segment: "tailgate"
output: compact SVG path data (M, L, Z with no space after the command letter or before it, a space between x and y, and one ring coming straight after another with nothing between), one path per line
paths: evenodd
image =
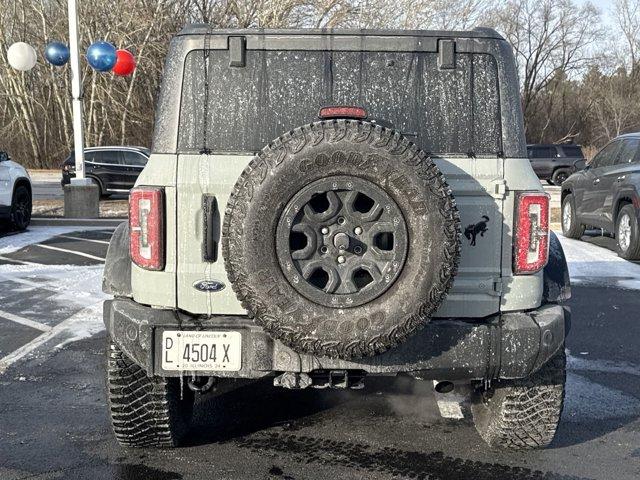
M197 314L245 314L244 310L236 298L227 278L220 248L220 228L229 194L242 171L252 157L244 155L180 155L178 162L177 193L177 292L178 308ZM501 290L501 250L503 223L502 211L504 194L496 193L503 183L503 159L494 158L476 158L459 157L435 159L454 192L460 212L462 231L462 250L458 274L445 303L439 310L437 316L480 317L499 311ZM216 249L216 255L206 259L206 230L208 234L209 246Z

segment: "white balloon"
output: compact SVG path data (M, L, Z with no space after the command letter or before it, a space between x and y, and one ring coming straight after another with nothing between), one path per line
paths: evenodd
M7 58L10 65L15 69L21 71L29 71L36 65L37 59L37 54L35 49L30 45L24 42L18 42L11 45L7 51Z

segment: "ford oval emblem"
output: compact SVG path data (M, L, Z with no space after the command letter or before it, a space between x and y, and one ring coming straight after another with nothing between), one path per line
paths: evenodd
M200 291L205 292L218 292L224 289L226 285L222 282L214 280L202 280L194 283L193 287Z

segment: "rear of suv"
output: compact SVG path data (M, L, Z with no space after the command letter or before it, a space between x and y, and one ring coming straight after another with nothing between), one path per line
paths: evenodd
M586 161L584 155L580 146L572 144L531 144L527 146L527 154L531 162L534 171L540 180L544 180L553 185L559 186L572 174L584 166Z
M130 195L130 223L116 229L105 263L104 290L115 298L104 303L104 317L109 335L108 370L109 402L114 431L121 444L131 446L176 446L187 439L195 396L235 379L272 378L275 386L289 388L361 388L369 375L388 376L407 374L421 380L435 380L441 389L469 389L477 432L491 445L518 448L543 447L552 440L561 414L565 377L564 341L570 312L558 304L569 296L568 275L561 246L549 230L549 200L527 159L517 77L512 51L502 37L488 28L464 32L326 30L213 30L203 24L186 27L171 43L157 110L152 156Z
M30 177L26 169L18 163L12 160L7 152L0 151L0 225L5 224L19 231L25 230L29 226L32 212L32 190Z

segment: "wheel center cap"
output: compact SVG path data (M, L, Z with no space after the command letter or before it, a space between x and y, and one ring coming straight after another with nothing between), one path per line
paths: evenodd
M334 236L333 240L334 246L339 250L346 250L349 248L350 242L349 236L345 233L338 233Z

